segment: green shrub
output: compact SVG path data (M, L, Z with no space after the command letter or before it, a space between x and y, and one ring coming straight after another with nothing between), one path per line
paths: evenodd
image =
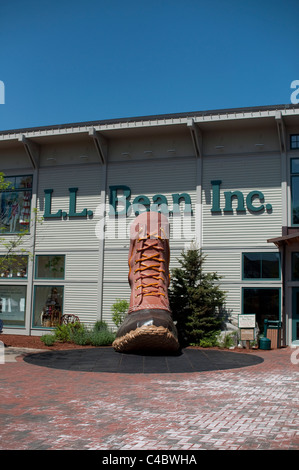
M115 334L108 329L108 325L104 322L99 321L90 329L83 325L78 328L74 329L71 333L70 338L71 341L78 345L91 345L96 346L111 345L115 338Z
M90 342L90 333L88 329L85 325L81 324L80 325L80 326L76 328L71 329L70 336L70 341L73 342L78 345L88 345Z
M93 330L90 334L90 344L94 346L104 346L111 345L115 338L115 334L110 331L107 329L103 329L98 331L97 330Z
M72 341L72 337L73 333L80 329L83 325L77 322L76 323L72 323L59 325L55 328L55 336L57 341L63 342L67 342Z
M114 323L117 327L119 327L123 321L126 314L129 308L129 304L126 300L116 299L116 301L112 306L111 311L112 309L112 319Z
M46 335L42 335L40 339L46 346L52 346L55 342L56 340L55 335L49 334L44 334Z
M95 331L108 330L108 325L105 321L99 320L101 321L97 321L94 326L93 329Z
M115 338L115 334L108 328L108 324L103 321L97 321L92 328L88 328L88 327L81 323L65 324L57 326L55 329L54 335L44 335L52 338L45 338L44 341L51 341L52 339L52 344L46 344L51 346L55 341L66 342L72 342L78 345L92 345L94 346L111 345Z

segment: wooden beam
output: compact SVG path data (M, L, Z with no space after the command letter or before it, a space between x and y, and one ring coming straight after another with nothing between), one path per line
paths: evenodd
M107 162L108 150L108 144L107 139L106 139L98 132L93 127L89 129L89 134L93 140L95 145L96 150L101 163L104 164Z
M199 127L195 124L193 119L189 119L191 120L188 120L187 125L190 131L194 149L196 157L199 158L203 157L202 156L202 133Z

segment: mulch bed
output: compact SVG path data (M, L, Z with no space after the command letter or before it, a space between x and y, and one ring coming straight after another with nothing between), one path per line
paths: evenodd
M7 347L30 348L35 349L58 350L79 349L83 348L87 348L95 347L90 345L86 346L77 345L73 343L67 342L57 342L52 346L46 346L38 336L13 335L7 334L1 334L0 339L5 345Z
M5 334L1 334L0 339L7 347L30 348L34 349L57 350L61 350L80 349L98 347L96 346L88 345L84 346L69 342L57 342L52 346L47 346L41 341L40 337L36 336L16 335ZM229 351L240 352L244 353L248 351L248 353L256 351L256 349L235 348L235 349ZM221 349L219 348L202 348L198 346L189 346L189 348L196 349Z

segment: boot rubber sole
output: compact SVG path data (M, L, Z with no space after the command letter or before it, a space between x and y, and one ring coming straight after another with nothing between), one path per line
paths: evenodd
M116 338L112 345L116 352L149 351L174 352L179 349L179 343L175 336L166 328L162 326L149 325L145 325L131 331L120 337Z

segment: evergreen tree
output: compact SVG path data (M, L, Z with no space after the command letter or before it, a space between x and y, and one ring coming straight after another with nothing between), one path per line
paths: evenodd
M169 291L169 298L174 320L177 321L177 328L181 345L193 343L198 344L204 338L208 338L221 329L222 319L222 309L225 299L225 294L218 285L220 278L216 273L208 273L204 272L203 267L205 257L197 247L192 247L185 252L182 252L182 258L178 260L181 267L172 270L171 284Z

